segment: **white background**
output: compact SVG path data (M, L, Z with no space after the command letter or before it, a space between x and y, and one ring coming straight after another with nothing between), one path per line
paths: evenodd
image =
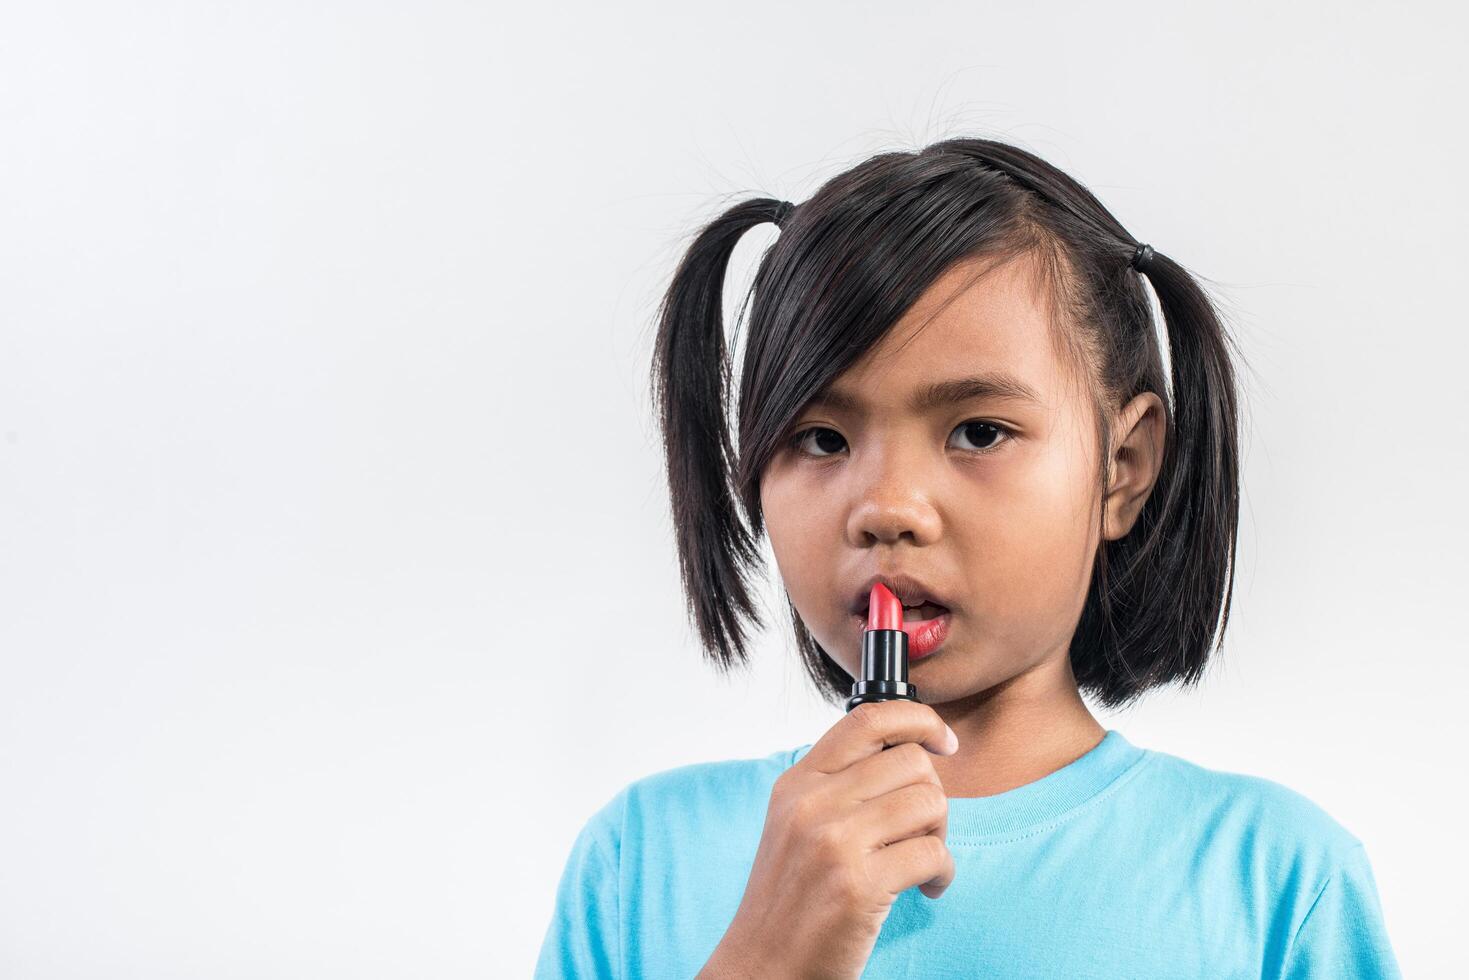
M8 4L0 18L0 976L24 978L528 976L571 840L586 818L629 780L683 763L760 755L812 741L840 716L808 689L780 619L758 642L751 673L726 681L702 664L684 615L646 382L654 303L691 231L724 206L752 195L804 199L820 181L872 153L963 134L1012 139L1089 185L1133 233L1216 284L1249 360L1242 530L1234 618L1223 655L1201 690L1163 693L1103 722L1138 744L1282 782L1315 800L1367 844L1395 947L1407 976L1463 973L1465 596L1464 200L1462 8L1376 4L804 4L543 6L513 13L481 3L178 3ZM740 243L735 286L775 231L762 225Z

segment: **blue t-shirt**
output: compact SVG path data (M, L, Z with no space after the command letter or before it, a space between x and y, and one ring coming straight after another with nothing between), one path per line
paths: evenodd
M950 798L947 842L955 861L955 880L937 900L910 887L896 898L862 977L1111 978L1316 978L1401 977L1383 922L1375 883L1363 843L1307 798L1271 780L1203 768L1166 753L1137 747L1110 729L1098 745L1076 761L1032 783L989 797ZM686 765L633 781L590 818L571 847L535 973L537 978L694 978L735 916L752 868L774 779L812 747L807 745L761 758Z

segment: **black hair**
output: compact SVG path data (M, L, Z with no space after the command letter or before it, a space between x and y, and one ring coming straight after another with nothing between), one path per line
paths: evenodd
M1094 407L1117 406L1145 390L1157 393L1165 404L1166 444L1157 480L1128 534L1110 542L1103 532L1083 610L1069 648L1077 686L1111 708L1125 705L1148 689L1174 681L1195 684L1228 623L1238 521L1238 413L1232 342L1217 311L1193 274L1156 249L1142 274L1131 265L1140 245L1085 187L1032 153L998 141L954 137L913 152L880 153L830 179L800 205L764 197L735 204L696 232L659 305L651 385L662 433L681 575L691 616L708 659L723 671L746 661L747 629L760 624L749 577L760 571L760 476L806 403L878 342L939 275L962 258L1035 256L1066 343L1088 369ZM726 265L745 230L771 220L782 230L760 259L738 319L749 325L736 409L737 441L727 423L732 372L722 312ZM816 687L835 705L849 696L852 677L816 644L787 598L798 649ZM1172 385L1165 370L1143 275L1153 284L1166 328ZM1099 410L1100 484L1105 491L1111 446L1109 428Z

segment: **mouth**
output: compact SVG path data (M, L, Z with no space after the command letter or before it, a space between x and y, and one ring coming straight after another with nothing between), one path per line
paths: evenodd
M876 575L861 583L852 596L849 606L850 612L866 620L871 591L874 585L880 582L895 594L904 607L903 623L931 620L951 611L948 599L917 578L905 575Z
M896 595L903 606L902 630L909 635L910 642L909 655L911 660L917 660L934 652L943 644L949 633L953 618L951 607L946 596L940 594L918 579L904 575L879 576L867 580L853 597L849 608L858 636L866 629L870 618L868 605L873 585L880 582Z
M903 605L903 621L905 628L910 624L920 625L925 622L936 619L949 612L948 607L932 602L926 601L916 605ZM862 610L853 614L865 626L869 618L868 610L865 605Z
M952 613L944 606L929 601L912 607L905 606L901 628L909 637L909 661L917 661L937 651L948 637L952 623ZM860 636L867 627L867 616L865 611L851 615L856 634Z

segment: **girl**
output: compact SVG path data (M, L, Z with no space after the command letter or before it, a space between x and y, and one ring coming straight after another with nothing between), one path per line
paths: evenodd
M768 533L807 673L837 706L851 694L869 591L880 581L901 598L920 700L859 704L813 743L760 758L683 766L632 782L588 821L570 852L538 963L538 977L1397 977L1363 844L1309 799L1268 780L1202 768L1101 727L1080 695L1120 708L1157 685L1196 683L1228 620L1238 509L1237 404L1229 338L1205 293L1183 266L1132 237L1086 188L1030 153L989 139L947 139L915 153L881 153L831 180L800 206L765 198L734 205L700 232L675 273L661 310L653 372L686 597L707 653L721 669L744 662L759 534ZM770 220L782 229L755 274L734 434L725 425L729 365L720 313L725 265L743 231ZM1170 355L1165 373L1145 280L1159 299Z

